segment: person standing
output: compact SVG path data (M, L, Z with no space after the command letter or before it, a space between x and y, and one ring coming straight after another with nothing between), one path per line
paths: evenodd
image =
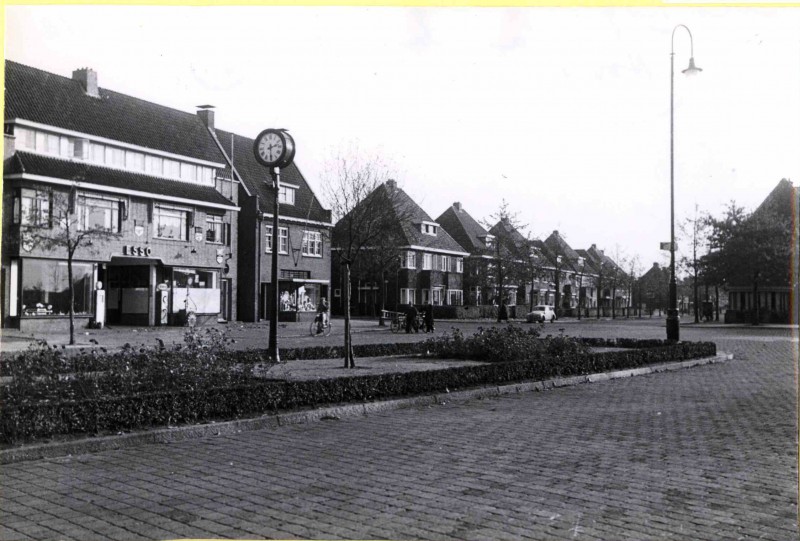
M434 325L433 308L429 300L424 307L424 317L425 333L434 332Z
M419 328L417 319L418 315L418 310L412 303L407 309L405 314L406 320L406 333L411 333L412 327L415 332L419 332Z

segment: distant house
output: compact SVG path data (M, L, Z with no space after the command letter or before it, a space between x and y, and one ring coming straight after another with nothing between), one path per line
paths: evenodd
M630 281L626 272L612 259L593 243L588 250L578 250L579 254L584 254L593 271L593 282L595 297L595 307L603 317L625 315L630 306Z
M395 245L390 247L370 247L374 250L390 251L393 260L391 270L386 272L386 266L379 268L369 264L374 258L365 257L351 268L351 311L355 314L376 316L382 305L389 310L400 310L409 305L420 305L429 302L435 306L461 306L464 302L463 280L464 268L464 258L470 255L439 223L435 221L391 179L376 188L360 205L372 204L372 198L381 198L391 202L394 211ZM332 273L335 290L332 305L333 312L340 314L344 312L343 278L340 264L334 258ZM340 234L346 220L342 219L334 227L333 238ZM386 301L381 303L382 296Z
M777 224L794 230L780 232L790 246L777 246L770 252L768 260L736 260L737 265L728 267L728 272L724 279L728 296L729 306L725 313L725 323L752 321L756 311L761 322L784 323L797 322L798 298L798 239L800 239L800 192L787 180L783 178L751 215L750 220L761 220L766 224ZM732 246L738 240L734 238L730 242ZM758 288L754 292L754 284Z

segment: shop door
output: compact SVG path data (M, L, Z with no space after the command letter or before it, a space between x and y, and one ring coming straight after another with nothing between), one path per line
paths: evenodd
M221 310L220 317L226 321L231 321L232 317L231 296L231 279L221 279L220 284L220 306Z

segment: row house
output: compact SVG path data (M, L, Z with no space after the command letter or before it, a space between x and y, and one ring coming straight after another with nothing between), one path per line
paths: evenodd
M91 69L78 69L69 79L7 60L5 70L5 98L2 251L2 324L26 330L44 330L65 326L69 307L67 224L71 238L85 237L73 256L74 309L79 321L94 318L96 290L104 290L105 306L98 318L110 324L149 325L181 325L190 311L201 320L236 319L236 261L230 257L237 249L238 190L231 178L223 174L225 159L198 117L98 87L97 74Z
M591 269L594 292L594 301L591 305L598 311L599 315L608 316L624 315L630 307L631 293L629 276L617 263L594 244L588 250L577 250L578 254L585 259L587 268Z
M439 222L435 221L391 179L376 188L360 205L372 205L377 200L389 202L391 208L386 211L391 215L387 227L395 231L392 246L378 247L369 247L351 270L351 309L354 314L377 315L381 309L402 310L409 305L460 306L464 303L463 279L464 271L464 258L470 254L449 235ZM332 278L335 285L332 307L334 313L340 314L344 312L343 277L340 264L334 263L332 270ZM389 264L380 266L370 265L378 258L369 256L371 251L380 251L384 262L388 260ZM334 237L344 225L346 218L339 221L334 229Z

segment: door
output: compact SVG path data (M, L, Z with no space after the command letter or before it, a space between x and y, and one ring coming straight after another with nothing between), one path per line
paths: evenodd
M231 321L232 317L231 296L231 279L227 278L223 278L220 282L220 296L221 294L220 305L221 310L220 317L226 321Z

